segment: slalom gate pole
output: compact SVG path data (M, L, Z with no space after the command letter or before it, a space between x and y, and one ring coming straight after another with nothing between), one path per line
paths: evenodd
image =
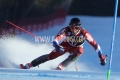
M42 41L52 46L54 46L41 38L33 34L22 28L9 21L6 20L6 22L17 28L30 35L36 38L37 38ZM77 72L79 70L76 64L76 60L75 63L75 68Z
M6 20L6 22L12 25L17 28L30 35L36 38L37 38L42 41L50 45L53 45L51 44L39 37L33 34L22 28L9 21Z
M116 20L118 7L118 1L120 0L116 0L115 8L114 17L113 28L112 41L111 42L110 55L109 63L107 75L107 80L111 79L110 78L111 69L112 59L113 50L114 42L115 34L116 24Z

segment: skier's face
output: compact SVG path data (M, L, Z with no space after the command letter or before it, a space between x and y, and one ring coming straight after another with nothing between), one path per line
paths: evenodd
M80 26L73 26L71 25L70 27L71 31L75 34L77 34L80 29Z

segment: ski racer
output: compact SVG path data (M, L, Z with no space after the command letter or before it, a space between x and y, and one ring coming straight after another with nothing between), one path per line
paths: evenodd
M71 53L70 54L64 61L60 63L56 69L58 70L62 70L67 67L70 63L74 61L80 56L84 53L83 46L85 41L86 41L94 48L97 53L100 60L100 63L103 67L106 63L106 58L102 52L100 45L95 41L90 33L86 30L81 27L81 23L80 19L75 17L76 18L72 18L70 21L69 25L66 27L60 30L60 31L55 37L53 43L53 45L55 48L53 51L48 54L43 55L33 60L29 63L28 63L24 66L25 65L20 66L24 69L30 69L30 68L38 66L38 65L47 61L55 59L60 56L66 53L67 52Z

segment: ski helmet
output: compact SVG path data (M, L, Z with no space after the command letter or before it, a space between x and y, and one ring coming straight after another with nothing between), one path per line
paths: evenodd
M79 18L72 18L69 24L69 27L72 33L75 35L80 31L80 27L81 23Z
M79 18L72 18L69 24L69 25L74 26L79 26L80 28L81 23Z

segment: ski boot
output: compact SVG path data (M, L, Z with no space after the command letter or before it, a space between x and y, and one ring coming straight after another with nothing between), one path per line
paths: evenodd
M31 63L27 63L25 66L22 64L20 64L21 69L29 69L33 66L32 65Z

